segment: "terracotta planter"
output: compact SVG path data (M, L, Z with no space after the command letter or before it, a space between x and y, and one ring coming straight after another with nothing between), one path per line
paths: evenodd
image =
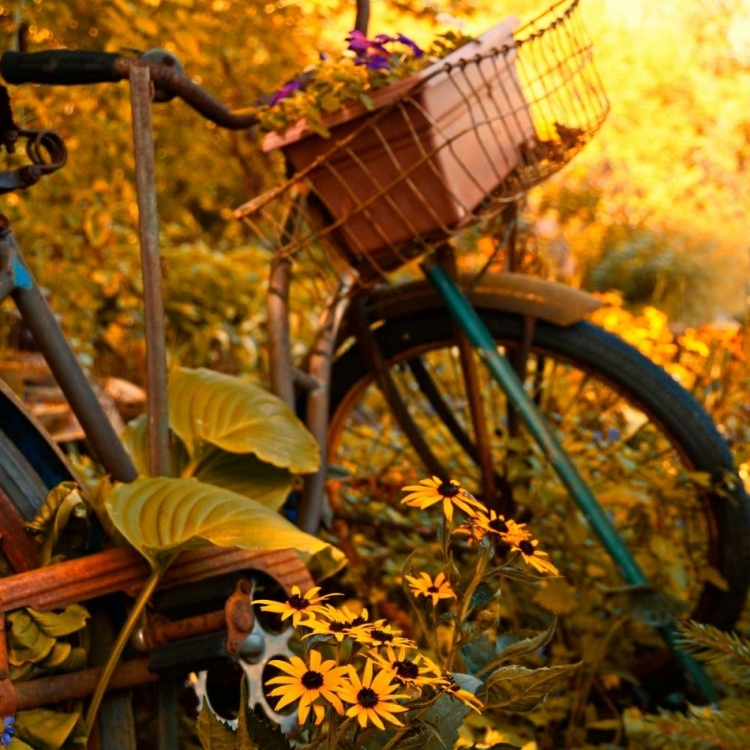
M329 140L313 134L302 121L282 134L272 133L264 139L264 151L281 148L296 171L303 170L321 157L321 163L306 174L330 224L338 225L332 236L348 260L366 279L392 270L423 251L423 244L414 245L414 237L436 241L470 220L474 211L517 167L522 156L519 147L533 139L534 129L515 69L516 49L490 54L513 44L512 31L518 23L510 19L415 76L375 93L376 110L368 110L359 105L344 108L325 122L332 134Z

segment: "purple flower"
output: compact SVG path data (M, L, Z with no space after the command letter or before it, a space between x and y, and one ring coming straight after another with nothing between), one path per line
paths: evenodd
M386 57L378 55L373 55L367 58L359 59L355 61L358 64L364 64L369 69L374 71L385 70L390 70L390 60Z
M362 32L355 29L349 32L346 40L348 43L348 49L354 52L359 56L367 56L374 52L387 55L387 51L382 42L375 39L368 39Z
M6 747L11 744L13 737L15 734L15 717L7 717L3 719L2 733L0 735L0 746Z
M411 48L415 58L420 58L424 56L424 52L415 42L404 35L399 33L394 41L397 41Z
M355 29L349 32L347 37L348 49L355 53L354 63L360 65L364 65L371 70L377 71L390 69L391 59L391 53L385 45L397 42L409 47L416 58L422 57L425 53L412 40L400 33L395 37L385 34L379 34L371 39L366 37L362 32Z
M274 94L270 102L270 106L273 106L282 100L290 96L293 92L301 89L301 82L294 80L289 82L276 92Z

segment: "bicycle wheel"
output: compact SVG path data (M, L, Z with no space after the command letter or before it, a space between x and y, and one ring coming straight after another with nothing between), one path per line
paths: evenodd
M750 508L726 445L703 409L670 376L617 337L585 321L565 328L538 321L524 356L524 321L518 315L482 308L478 311L500 348L514 362L537 405L557 429L566 450L631 549L650 581L697 619L723 627L732 626L743 608L750 577ZM524 626L549 608L565 614L558 631L565 647L586 633L605 637L614 615L628 610L612 591L624 584L565 489L509 409L504 394L480 364L478 372L481 400L488 422L497 493L487 497L472 449L472 423L452 324L448 312L431 310L385 321L373 334L413 422L445 470L445 476L456 479L490 506L516 507L572 586L556 592L557 602L537 598L524 602ZM338 495L344 517L370 512L381 519L370 527L369 536L385 516L393 520L402 485L426 473L423 463L394 418L355 344L335 361L332 380L329 462L342 478ZM652 628L635 624L602 666L613 670L632 667L647 649L658 649L659 637ZM407 530L427 521L423 516L404 521L407 548L420 542ZM367 505L355 504L370 487ZM399 536L392 532L384 547Z
M51 446L45 447L45 439L40 434L37 440L30 440L26 424L26 440L21 444L44 446L42 453L48 460L38 472L34 462L41 454L27 456L19 449L17 437L0 430L0 489L25 521L31 520L42 506L48 492L60 482L73 479L72 473L66 472L64 462ZM110 750L135 750L135 726L130 701L130 691L117 691L109 694L101 706L98 724L98 746ZM97 612L92 623L93 631L97 636L101 635L106 615L102 612Z

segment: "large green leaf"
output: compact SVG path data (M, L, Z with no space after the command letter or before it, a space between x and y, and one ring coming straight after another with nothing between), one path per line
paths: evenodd
M136 469L141 476L150 476L149 442L148 433L148 418L146 414L142 414L128 423L122 435L122 439L132 459ZM179 476L183 468L189 461L186 448L181 440L174 435L170 445L170 459L171 475Z
M572 673L580 667L581 663L569 665L562 665L549 668L530 669L514 665L502 667L491 674L479 696L483 701L487 709L496 709L512 712L527 712L532 710L544 701L549 692L569 678Z
M67 741L80 717L79 713L63 713L41 708L36 708L28 710L19 711L16 717L16 730L19 739L26 742L37 750L59 750Z
M162 569L179 551L209 544L255 549L293 548L329 573L343 565L343 554L314 536L304 533L277 513L236 493L191 479L140 478L131 483L116 485L105 499L105 506L113 523L129 542L145 556L156 569Z
M250 453L232 453L207 443L202 445L190 474L202 482L231 490L273 509L278 510L286 499L293 483L293 476L287 469L267 463ZM143 476L149 476L148 445L148 423L144 414L129 423L122 438L129 451L139 474ZM181 476L191 462L184 444L179 437L174 435L170 450L171 476Z
M70 634L82 629L85 625L90 616L87 610L81 604L73 604L58 612L47 611L43 612L28 608L28 613L36 622L42 631L47 635L56 638Z
M235 750L238 744L237 739L237 732L217 717L204 701L198 717L197 726L197 734L203 750Z
M172 370L169 380L170 423L194 460L200 453L205 442L233 453L252 453L268 463L289 469L292 473L311 473L319 467L319 448L314 438L292 411L276 396L257 385L206 369L190 370L179 368Z
M278 510L287 498L292 487L293 477L287 469L271 465L250 454L235 454L217 449L210 449L194 475L201 482L218 486L252 499L261 504L274 510Z

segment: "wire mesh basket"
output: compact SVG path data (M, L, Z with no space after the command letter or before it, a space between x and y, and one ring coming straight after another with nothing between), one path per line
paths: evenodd
M321 243L366 283L384 277L472 224L495 215L530 188L561 168L588 142L606 117L608 104L593 63L591 43L580 18L579 0L563 0L517 31L515 19L509 19L414 76L376 92L372 110L358 105L344 107L325 121L332 137L323 139L301 122L282 133L270 133L263 142L264 151L282 149L291 177L272 190L242 206L235 212L276 254L291 255L314 243Z

